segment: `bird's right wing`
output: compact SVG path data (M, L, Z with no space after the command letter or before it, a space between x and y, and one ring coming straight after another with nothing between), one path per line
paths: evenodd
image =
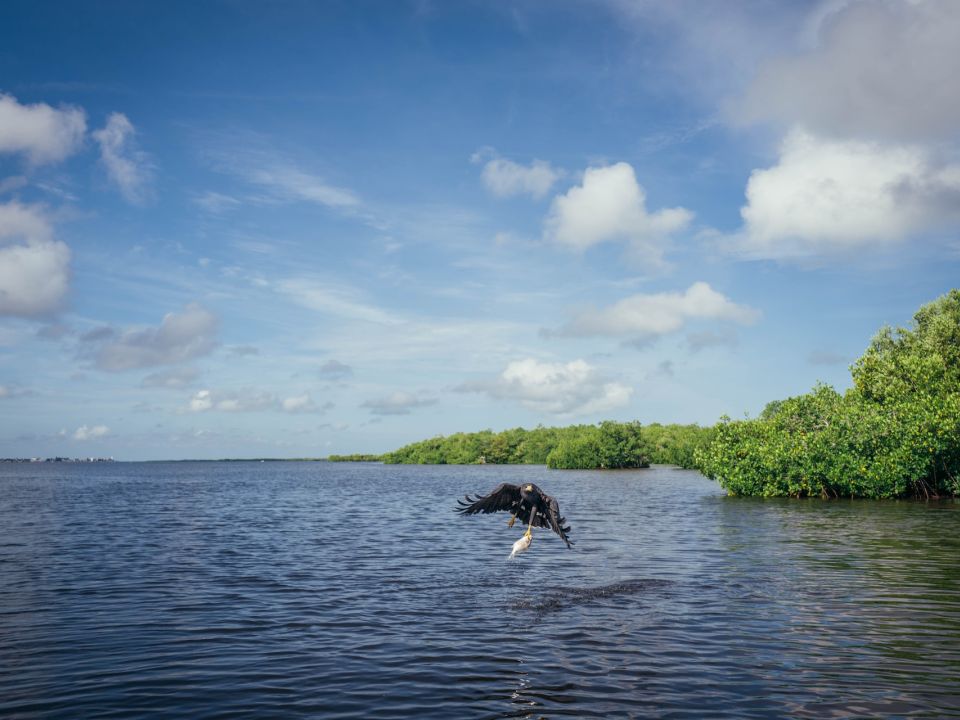
M515 511L520 507L521 495L519 486L506 483L502 483L486 496L476 497L465 496L465 500L458 500L457 512L463 515L467 515L479 513L492 513L507 510Z

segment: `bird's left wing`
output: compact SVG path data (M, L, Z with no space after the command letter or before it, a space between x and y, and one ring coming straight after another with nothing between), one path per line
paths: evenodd
M547 525L563 539L569 549L572 545L568 535L571 528L565 525L566 521L564 517L560 515L559 509L559 505L556 499L544 493L544 499L547 505L547 511L545 518Z
M465 496L465 500L457 500L459 507L455 509L461 514L466 515L480 513L492 513L507 510L515 511L520 506L521 495L519 486L506 483L502 483L486 496L480 497Z

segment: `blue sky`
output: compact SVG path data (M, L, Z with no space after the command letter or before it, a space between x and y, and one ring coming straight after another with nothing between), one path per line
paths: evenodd
M946 0L827 0L819 2L276 2L6 2L0 5L0 456L111 455L124 459L307 456L386 450L429 436L464 430L619 420L714 423L721 415L756 415L768 401L807 391L817 380L847 388L849 367L882 324L905 325L919 306L960 284L959 4Z

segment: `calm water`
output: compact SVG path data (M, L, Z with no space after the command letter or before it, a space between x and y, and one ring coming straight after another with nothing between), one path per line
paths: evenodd
M960 717L960 504L776 501L728 498L700 474L668 468L634 472L551 472L539 467L410 467L308 463L121 463L110 465L0 465L0 715L7 717L351 717L355 718L638 717ZM568 551L557 537L539 529L530 552L513 561L505 559L522 528L506 529L506 515L455 517L456 497L489 489L503 481L536 482L559 499L577 545Z

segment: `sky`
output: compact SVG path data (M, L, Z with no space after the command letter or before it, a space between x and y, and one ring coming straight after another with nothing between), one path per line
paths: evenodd
M296 1L56 2L0 2L0 457L111 456L124 460L241 457L321 457L332 453L381 452L440 433L616 421L713 424L722 416L756 416L770 400L804 393L820 382L847 389L850 367L882 325L906 326L919 306L960 285L960 4L951 0L695 1L592 0Z

